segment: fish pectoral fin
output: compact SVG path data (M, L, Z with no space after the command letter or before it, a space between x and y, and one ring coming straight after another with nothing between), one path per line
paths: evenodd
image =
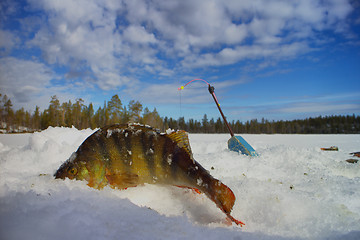
M138 185L138 180L139 178L137 174L134 174L125 172L125 173L114 174L108 173L105 176L107 179L110 185L112 185L121 189L124 189L128 187L133 187Z
M246 224L241 221L236 219L229 214L228 213L226 214L228 219L236 224L241 226L242 227Z
M121 175L124 182L129 184L132 185L136 185L138 184L139 176L136 174L129 173L125 173Z
M174 185L177 187L182 188L186 188L190 189L194 192L198 194L201 194L202 193L199 189L186 186Z

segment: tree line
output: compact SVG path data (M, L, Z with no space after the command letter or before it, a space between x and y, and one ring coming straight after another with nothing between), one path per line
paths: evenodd
M70 127L74 126L78 129L84 129L89 128L93 129L107 125L118 123L137 122L150 125L159 128L163 128L162 123L163 122L155 107L151 112L146 106L144 110L142 104L138 101L133 100L129 102L127 106L123 104L118 95L113 95L110 101L105 101L103 106L95 110L92 103L85 105L83 99L79 98L72 102L71 101L60 103L56 95L52 96L48 108L43 111L37 106L32 114L22 108L14 112L11 101L6 95L2 96L0 93L1 102L0 103L0 117L1 123L0 128L5 132L31 132L43 130L50 126L54 127L59 126Z
M360 134L360 116L356 116L354 115L340 116L327 116L323 117L321 116L313 118L307 118L302 120L282 121L284 120L276 121L270 121L263 118L259 121L255 119L244 122L236 121L229 122L229 124L234 133L266 134L356 134ZM177 120L164 118L164 123L173 128L183 129L191 133L229 133L228 129L223 121L220 117L215 121L213 118L209 120L206 113L201 121L190 119L185 122L185 118L180 118Z
M92 103L85 105L83 99L79 98L72 102L71 101L60 103L56 95L51 97L48 108L42 111L37 105L33 113L27 111L22 108L14 111L11 101L7 96L0 93L0 129L3 132L30 132L44 130L50 126L54 127L59 126L71 127L73 126L79 129L89 128L93 129L116 123L121 123L136 122L149 125L164 131L169 128L176 129L182 129L191 133L228 133L228 129L220 117L215 120L214 118L209 119L205 113L201 121L190 119L187 120L183 117L176 119L165 117L161 117L155 107L151 112L146 106L145 109L139 101L132 100L126 105L123 104L118 95L113 95L110 101L104 101L104 104L95 111ZM360 133L360 116L352 115L343 116L331 116L308 118L302 120L282 121L270 121L263 118L259 121L256 119L244 122L237 120L229 123L234 133L271 134L336 134L340 133L345 134L349 134Z

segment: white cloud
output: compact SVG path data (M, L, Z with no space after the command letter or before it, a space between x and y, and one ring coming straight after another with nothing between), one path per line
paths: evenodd
M54 72L51 68L44 64L33 60L24 60L11 57L0 58L0 93L9 97L14 105L14 109L18 109L24 107L26 110L33 111L37 105L42 110L48 107L51 96L56 95L62 103L70 99L73 101L77 98L79 98L79 92L81 92L81 97L87 100L87 93L82 92L84 88L88 88L90 85L83 82L77 87L78 83L67 82L66 84L58 83L62 78Z
M335 23L343 22L351 10L351 6L346 0L330 1L315 1L311 0L295 1L284 1L280 0L268 1L263 0L241 1L194 1L190 0L178 1L165 1L161 0L149 1L143 0L105 1L89 0L73 1L68 0L60 1L31 1L32 5L45 11L49 18L48 24L43 26L41 30L37 32L32 44L41 48L50 63L56 63L65 64L73 60L84 61L91 67L106 68L121 75L125 72L129 62L135 65L139 64L145 69L152 70L155 64L162 64L162 68L170 68L162 58L167 58L177 61L179 57L184 59L182 66L187 68L213 66L231 64L241 60L267 57L280 59L281 56L288 57L285 50L300 44L308 50L311 43L307 38L313 37L313 29L319 30L331 28ZM302 54L308 51L296 51L296 54ZM224 61L220 64L217 57Z
M123 33L123 35L124 39L132 43L145 44L153 44L157 43L154 34L150 33L147 32L144 27L131 25L125 29Z
M24 103L28 101L33 97L43 91L45 91L46 87L50 85L50 81L56 77L50 68L41 63L25 60L21 60L11 57L0 58L0 86L2 94L7 94L11 98L17 102Z
M184 59L183 64L186 67L196 67L219 66L223 66L236 63L243 60L248 59L254 59L269 58L277 60L283 60L296 57L297 56L308 52L312 50L303 42L294 42L294 43L279 45L275 45L271 44L267 46L259 45L260 44L249 46L238 46L234 48L223 48L220 52L216 53L208 53L198 56L191 56Z
M116 55L124 55L121 51L123 46L120 37L114 32L116 28L116 5L114 11L111 7L111 1L36 1L34 5L44 10L48 14L49 18L48 23L44 23L40 30L36 34L34 38L30 41L30 45L38 47L42 50L44 56L48 63L69 66L74 69L87 65L93 74L98 86L103 89L107 89L110 87L120 87L126 83L122 81L123 78L119 69L123 66L122 60L114 56Z
M17 39L15 35L11 32L9 31L5 31L0 29L0 54L5 54L9 52L14 46L17 41Z

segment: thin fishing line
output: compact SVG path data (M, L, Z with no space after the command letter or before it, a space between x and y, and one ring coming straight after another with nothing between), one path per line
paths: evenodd
M179 91L180 103L180 117L184 116L182 114L182 102L181 91Z
M185 88L183 87L185 87L191 83L195 81L202 81L206 83L208 85L210 85L208 82L202 79L194 79L190 81L183 86L179 87L178 90L181 90Z
M209 88L211 86L210 83L209 84L206 80L198 78L197 79L193 79L184 85L178 88L178 89L180 92L180 97L181 95L181 90L183 90L186 86L195 81L202 81L208 85ZM215 94L215 92L213 92L214 98L215 96L216 103L220 106L219 102Z

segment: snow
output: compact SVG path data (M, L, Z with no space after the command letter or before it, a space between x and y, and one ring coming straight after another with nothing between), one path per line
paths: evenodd
M247 224L243 228L226 224L225 215L203 194L197 194L190 190L169 186L147 185L120 191L108 188L99 191L88 187L84 181L56 180L52 176L59 167L93 131L70 128L49 128L45 131L31 134L0 134L0 239L171 239L360 239L360 162L353 164L344 161L353 157L348 153L360 150L360 135L242 135L259 153L260 157L249 157L227 150L227 141L230 136L223 134L190 134L189 136L194 158L220 180L232 189L237 198L231 215ZM320 147L334 146L339 146L339 152L321 152Z

